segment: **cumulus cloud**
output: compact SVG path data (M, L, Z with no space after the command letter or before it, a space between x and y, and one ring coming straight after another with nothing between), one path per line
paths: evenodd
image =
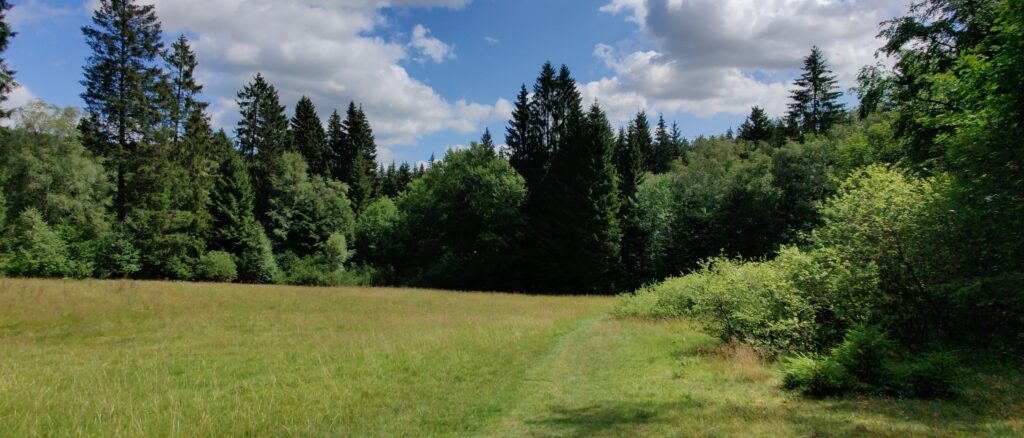
M489 36L487 36L484 38L487 43L494 45L500 44L500 40L497 38Z
M291 108L302 94L311 97L325 118L335 107L342 111L352 100L362 105L372 124L384 157L391 156L388 147L413 144L424 135L447 129L464 130L481 127L503 102L492 105L448 102L429 86L410 76L402 64L423 55L438 63L453 56L452 47L429 35L429 30L421 26L414 27L410 44L390 41L372 35L387 24L380 7L463 7L470 0L321 0L314 2L303 0L147 0L155 5L166 34L182 32L190 36L200 61L199 76L204 84L214 122L220 126L231 128L238 119L235 93L259 71L278 89L283 102ZM483 109L466 112L462 107L475 105Z
M788 98L789 78L798 72L812 44L822 47L843 89L853 86L857 71L862 65L874 63L874 53L881 43L874 39L880 22L899 13L903 5L903 0L766 0L754 2L746 0L613 0L600 10L612 14L623 14L637 25L642 37L655 46L654 50L620 53L609 45L599 44L593 53L617 76L585 85L584 89L606 96L605 102L619 95L636 103L643 97L648 107L663 111L681 110L705 116L721 113L745 114L753 104L765 107L771 114L782 115Z
M413 49L417 50L423 55L437 63L441 63L448 59L454 59L454 50L451 46L438 39L428 35L430 30L421 25L417 24L413 29L410 45ZM425 62L426 58L420 57L416 59L420 62Z

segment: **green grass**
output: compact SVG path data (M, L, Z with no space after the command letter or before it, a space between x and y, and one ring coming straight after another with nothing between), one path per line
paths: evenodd
M885 399L809 400L779 390L777 370L739 349L723 348L685 322L651 322L613 319L606 314L615 302L610 298L529 296L390 289L310 288L144 282L0 280L0 436L394 436L455 435L494 436L805 436L824 435L1019 436L1024 433L1024 381L1019 370L994 369L972 374L960 399L949 401L916 401Z

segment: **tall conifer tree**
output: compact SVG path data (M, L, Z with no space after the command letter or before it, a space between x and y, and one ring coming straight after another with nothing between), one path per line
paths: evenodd
M248 161L252 184L255 191L255 202L257 217L263 219L268 207L268 203L273 181L281 172L281 155L291 148L288 129L288 120L285 114L285 107L280 104L277 90L258 73L252 82L248 84L239 92L237 101L241 117L236 128L236 138L241 152Z
M347 182L347 176L351 171L351 163L347 155L348 141L348 137L342 120L337 110L334 110L329 118L326 134L327 142L327 162L326 167L329 171L331 178L338 181Z
M202 92L203 86L195 79L195 70L198 64L196 55L192 50L185 35L181 35L163 55L168 77L168 96L166 96L166 122L173 133L173 144L178 145L186 130L186 124L189 119L198 120L197 112L202 113L208 105L197 100L198 95Z
M654 143L651 134L649 120L644 111L639 111L628 128L628 139L632 146L640 155L643 168L647 171L654 171L655 163Z
M345 125L347 132L348 145L346 149L346 154L352 154L352 162L351 173L348 180L350 198L356 211L360 211L374 199L376 198L379 192L379 185L377 179L376 145L371 126L362 108L352 104L349 108Z
M294 116L291 120L292 137L294 146L306 161L309 167L309 172L314 175L329 176L328 161L328 147L326 135L323 125L317 113L314 103L308 97L304 96L297 103Z
M619 178L618 183L620 203L619 219L622 230L621 256L622 260L622 278L619 286L628 289L637 288L642 281L645 268L644 258L646 243L646 235L640 223L637 192L645 177L644 161L639 146L642 142L636 141L638 125L642 126L647 117L638 117L628 131L620 130L614 157L615 164Z
M571 115L568 121L572 127L552 165L544 195L552 197L547 220L536 225L541 231L541 254L546 261L547 279L545 287L549 290L577 293L605 293L611 291L619 263L619 248L621 237L618 219L619 208L616 172L612 159L615 147L614 134L603 111L595 103L587 114Z
M8 95L16 85L14 81L14 71L9 68L4 59L0 56L0 105L7 100ZM6 51L11 37L16 36L7 23L6 12L11 6L8 0L0 0L0 55ZM0 119L9 116L9 112L0 109Z
M651 170L656 173L663 173L668 171L671 163L677 154L677 146L670 134L664 116L660 116L655 130Z
M155 62L162 51L161 28L153 5L138 5L135 0L101 0L99 7L93 14L93 24L82 29L92 53L86 61L83 98L88 115L83 121L83 137L91 150L107 159L113 169L115 184L114 210L119 220L124 220L141 187L132 187L140 166L146 163L151 141L160 125L160 91L163 87L162 72Z
M793 83L797 88L791 92L790 115L797 122L802 134L824 134L836 123L841 119L844 109L837 99L843 94L838 90L836 77L832 73L823 54L819 48L815 46L808 57L804 59L803 74Z

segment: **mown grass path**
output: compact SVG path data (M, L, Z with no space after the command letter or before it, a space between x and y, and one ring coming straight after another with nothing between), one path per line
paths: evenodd
M1021 436L1024 432L1024 381L1018 371L997 370L972 377L961 400L928 402L878 399L810 401L778 390L777 371L749 357L716 347L716 342L687 323L619 320L607 316L614 299L590 297L550 297L390 289L272 287L151 282L47 281L0 279L0 436L179 436L183 437L276 436L845 436L857 435L920 436Z

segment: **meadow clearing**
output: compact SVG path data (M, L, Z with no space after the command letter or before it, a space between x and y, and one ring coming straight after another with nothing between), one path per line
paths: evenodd
M980 365L968 373L959 397L946 401L920 401L879 398L812 400L779 389L778 370L743 350L724 346L686 321L619 320L607 315L615 300L609 297L556 297L393 289L329 288L123 281L0 280L0 436L800 436L1019 436L1024 433L1024 378L1018 370Z

